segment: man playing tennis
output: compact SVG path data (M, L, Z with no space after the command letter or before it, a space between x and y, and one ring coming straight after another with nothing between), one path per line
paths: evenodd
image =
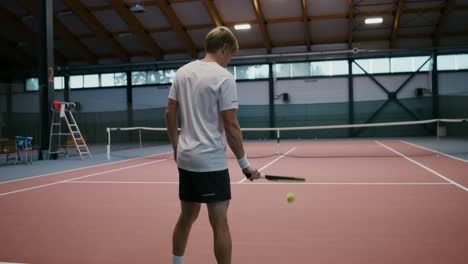
M241 133L236 114L238 103L235 79L226 69L233 55L238 52L238 43L232 32L227 27L217 27L209 32L205 38L205 58L186 64L178 70L169 93L169 97L166 112L166 125L179 171L179 197L181 201L181 213L173 233L173 264L182 264L186 246L191 227L199 214L201 203L207 204L210 223L214 234L214 251L218 264L230 264L232 247L230 232L227 217L228 208L231 197L229 173L227 167L226 140L238 160L239 165L248 179L252 180L260 178L260 173L250 166L244 151ZM177 118L178 110L181 114L181 131L179 137Z

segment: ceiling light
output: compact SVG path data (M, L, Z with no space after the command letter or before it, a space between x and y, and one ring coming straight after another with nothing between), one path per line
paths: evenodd
M139 4L136 4L130 7L130 11L132 11L134 13L143 13L145 10L143 6Z
M376 17L372 18L366 18L365 20L365 24L381 24L383 22L383 18L381 17Z
M233 27L237 30L247 30L251 28L250 24L238 24Z

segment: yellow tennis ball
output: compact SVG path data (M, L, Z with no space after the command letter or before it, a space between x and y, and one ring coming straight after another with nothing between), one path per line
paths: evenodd
M287 195L287 199L288 203L293 203L295 200L295 195L292 193L288 193Z

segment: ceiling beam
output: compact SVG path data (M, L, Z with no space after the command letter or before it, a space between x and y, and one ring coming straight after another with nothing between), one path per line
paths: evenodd
M348 39L348 48L352 49L353 37L353 31L354 15L354 11L353 0L348 0Z
M256 16L257 22L259 25L260 30L262 35L262 39L264 44L264 48L266 48L268 53L272 53L272 42L269 36L266 24L261 6L260 0L251 0L252 5Z
M304 33L307 50L310 51L311 49L311 38L309 24L309 18L307 12L307 0L299 0L301 1L302 15L304 27Z
M216 27L223 26L225 25L219 13L213 0L202 0L203 3Z
M194 58L198 57L197 50L191 38L186 31L184 27L167 0L156 0L159 7L169 23L182 41L186 49L190 55Z
M9 29L20 36L21 39L29 43L32 49L38 46L38 38L37 33L34 32L22 22L13 15L7 10L0 6L0 22ZM66 65L67 58L55 48L54 53L56 64L62 65Z
M402 0L398 0L396 9L394 17L393 25L391 34L390 43L390 48L394 48L398 31L399 26L400 18L402 12L404 1Z
M97 56L92 52L75 36L57 19L55 14L53 19L54 23L54 30L60 38L62 40L74 49L79 52L82 58L84 58L88 63L93 64L97 64L98 60ZM37 17L36 4L30 1L26 0L17 0L18 3L31 14Z
M95 34L103 40L106 44L122 62L129 62L129 57L126 50L121 46L105 28L89 10L79 1L73 0L64 0L64 3L70 8L72 12L80 18Z
M433 46L438 46L439 44L441 34L443 29L444 29L449 13L454 9L455 5L455 0L446 0L445 4L440 11L440 15L434 31L433 34Z
M137 18L134 13L130 11L128 6L121 0L112 0L111 3L114 9L127 24L141 41L142 41L145 47L154 58L159 59L162 57L162 51L158 45L151 36L145 29L141 23Z

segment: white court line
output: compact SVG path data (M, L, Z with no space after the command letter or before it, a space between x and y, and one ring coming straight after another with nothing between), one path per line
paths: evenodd
M295 150L297 148L295 147L294 147L288 151L275 159L259 169L257 170L260 171L266 168L271 165L275 162L287 155L289 153ZM248 179L245 176L243 179L238 182L238 183L242 183Z
M45 187L58 184L85 178L104 174L122 170L127 169L138 167L155 163L160 162L167 160L168 159L163 159L161 160L153 161L125 167L120 168L92 174L87 175L70 179L51 183L37 186L18 190L5 193L1 193L0 196L5 196L11 194L22 192L26 191Z
M414 144L403 140L399 140L403 143L411 145L415 147L417 147L426 150L443 155L460 161L468 163L468 160L467 160L457 157L441 152L425 147Z
M140 159L144 159L153 156L158 156L160 155L172 153L172 151L168 152L166 152L155 154L145 156L141 157L128 159L124 160L106 163L82 167L73 169L56 172L43 174L35 176L19 179L8 181L0 182L0 184L10 183L13 182L31 179L39 177L49 176L58 174L63 173L75 171L85 169L114 164Z
M468 188L467 188L456 182L443 175L424 165L408 157L394 149L378 141L374 141L378 144L395 153L409 161L419 166L436 175L450 183L455 185L465 191L468 191Z
M266 182L260 182L255 184L261 184L268 185L266 184L276 185L280 184L289 185L294 184L301 185L453 185L448 182L419 182L421 183L415 182L408 183L400 182L360 182L362 183L356 182L305 182L301 183L285 182L276 183ZM155 185L159 184L163 185L170 184L177 184L180 182L142 182L114 181L69 181L65 183L97 184L142 184ZM232 182L231 185L243 185L245 186L249 184L243 184L239 182Z

